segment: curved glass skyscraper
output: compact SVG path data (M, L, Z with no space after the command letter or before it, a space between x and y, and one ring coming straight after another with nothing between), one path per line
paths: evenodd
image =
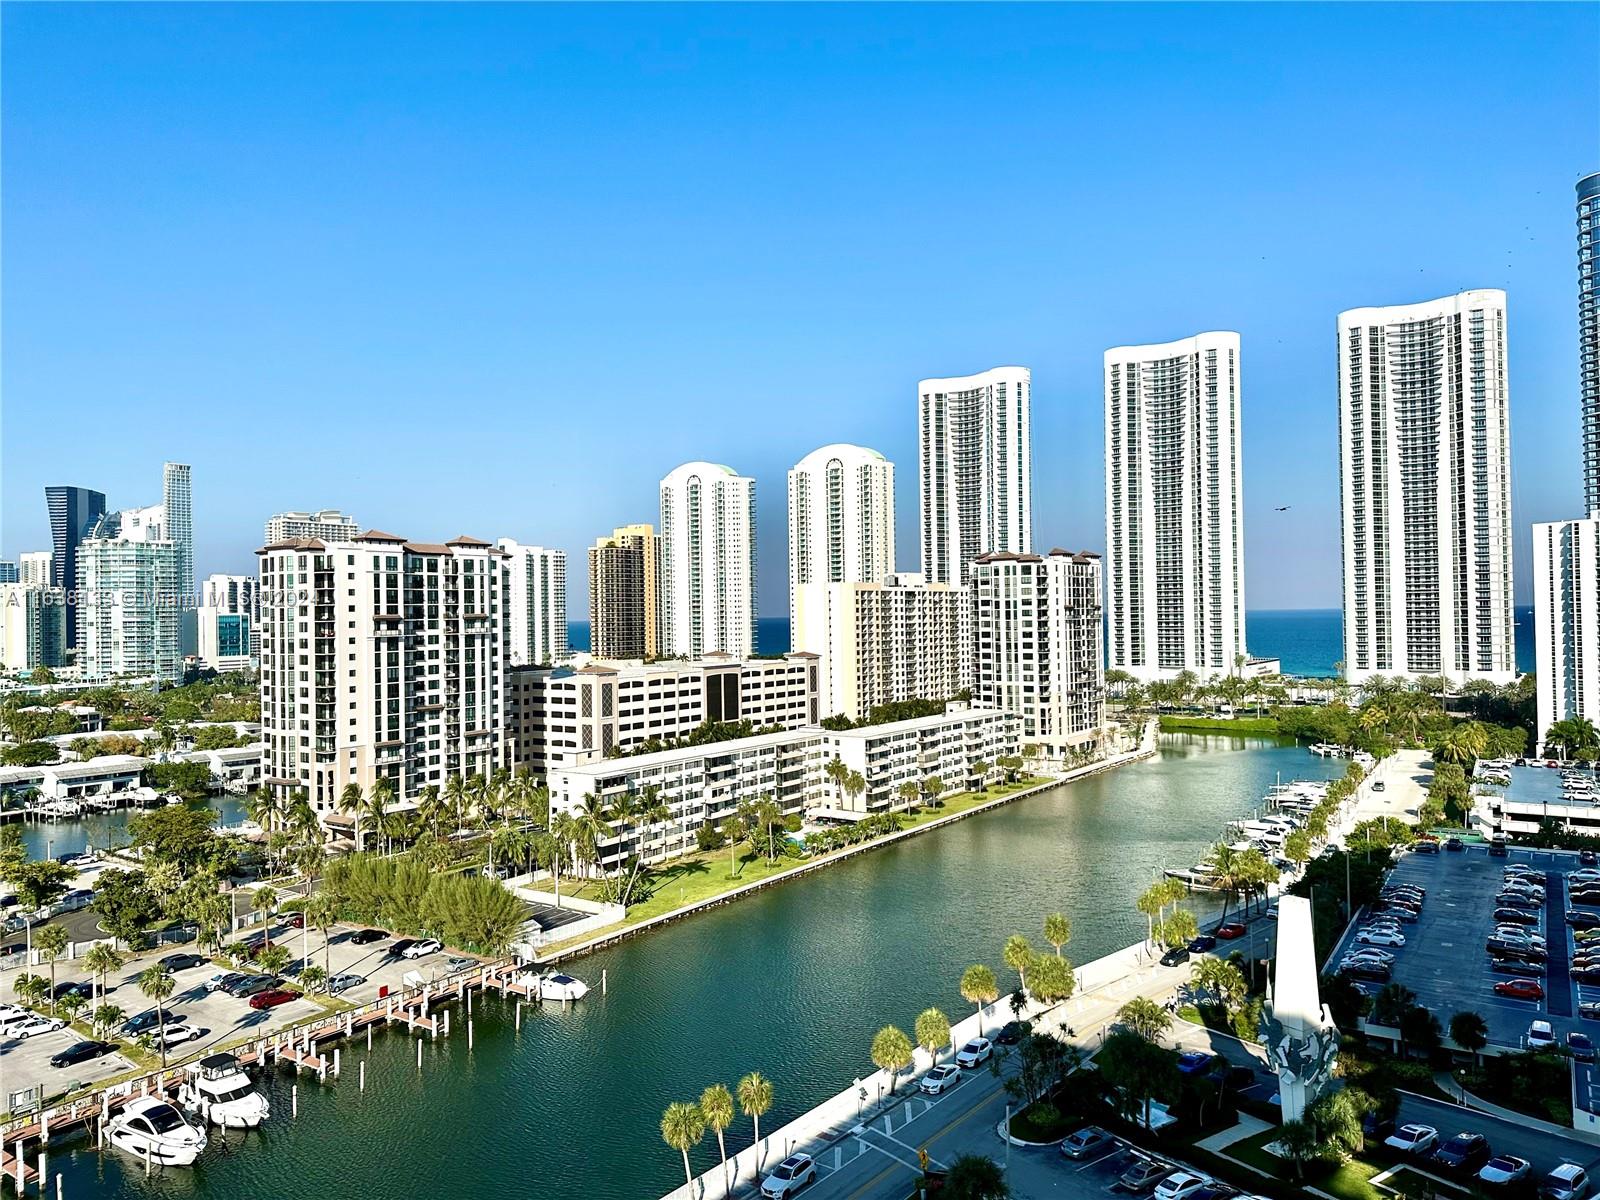
M1593 514L1600 510L1600 171L1581 178L1577 184L1577 224L1579 268L1579 344L1585 513Z

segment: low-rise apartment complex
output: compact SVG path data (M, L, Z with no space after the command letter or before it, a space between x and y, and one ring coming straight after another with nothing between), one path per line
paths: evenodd
M514 765L542 775L553 768L636 751L650 743L672 743L687 736L703 724L748 721L755 728L795 729L816 723L821 715L818 705L819 664L814 654L792 653L781 658L761 659L714 654L697 661L630 662L594 661L576 669L515 668L510 672L508 719Z
M701 827L719 825L742 805L772 799L785 814L807 815L824 820L855 820L870 813L909 807L910 800L900 795L900 785L938 775L947 794L975 783L978 766L1019 751L1019 722L1014 715L990 710L956 709L941 715L835 733L816 727L552 768L548 775L552 812L578 812L590 796L600 796L608 808L627 795L641 808L664 802L671 816L665 821L613 822L614 834L599 846L601 869L613 869L633 853L649 864L689 852ZM836 757L863 776L865 788L854 797L828 779L827 763Z

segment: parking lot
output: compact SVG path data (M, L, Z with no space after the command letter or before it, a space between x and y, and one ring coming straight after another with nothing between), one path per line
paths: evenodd
M1396 955L1391 979L1416 993L1419 1004L1432 1010L1446 1027L1454 1012L1473 1011L1485 1017L1491 1045L1516 1048L1522 1046L1532 1019L1550 1019L1558 1040L1564 1041L1567 1031L1581 1029L1592 1036L1600 1035L1600 1023L1578 1018L1578 1000L1600 1000L1600 987L1574 984L1567 973L1574 941L1564 919L1566 908L1566 872L1578 867L1578 855L1569 852L1510 849L1506 857L1490 857L1486 846L1475 845L1456 852L1402 855L1391 876L1391 883L1417 884L1427 890L1418 921L1402 925L1406 946L1384 948ZM1542 1000L1523 1000L1497 995L1493 985L1515 977L1491 971L1486 942L1495 925L1495 900L1507 863L1527 863L1544 871L1546 903L1529 929L1546 935L1549 956L1542 982L1546 993ZM1348 932L1333 956L1335 964L1354 942L1354 930Z
M297 1024L326 1010L322 1002L301 998L269 1009L252 1009L248 999L206 989L209 978L234 968L209 960L202 965L174 972L175 991L162 1008L181 1017L183 1024L207 1031L202 1036L171 1049L169 1060L193 1057L221 1046ZM331 974L361 974L365 981L341 993L338 999L354 1006L378 999L383 990L400 992L405 975L415 971L426 981L452 972L449 953L441 951L417 960L400 959L390 954L395 937L363 945L350 941L357 927L335 927L325 947L320 933L293 929L283 922L273 925L272 938L296 956L282 982L285 987L299 992L294 976L302 963L331 967ZM37 1082L44 1084L47 1097L65 1090L69 1082L92 1083L130 1070L134 1065L119 1053L58 1069L49 1067L49 1058L81 1038L81 1033L68 1029L27 1038L0 1040L0 1069L11 1092ZM138 973L176 949L169 946L128 959L123 968L108 979L106 1001L122 1009L128 1018L155 1007L138 989ZM88 978L79 961L58 963L55 976L58 984ZM0 999L16 1002L11 985L17 973L8 971L0 985Z

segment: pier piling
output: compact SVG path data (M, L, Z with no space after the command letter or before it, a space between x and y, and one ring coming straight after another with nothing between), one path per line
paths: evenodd
M291 1113L292 1119L297 1118L298 1102L298 1084L291 1084Z
M365 1089L365 1064L366 1060L362 1059L358 1065L358 1090L363 1093Z
M608 973L606 968L602 968L602 995L607 994L608 986Z
M420 1074L422 1067L422 1060L423 1046L422 1039L418 1037L416 1043L416 1064L417 1070Z
M469 1017L467 1024L467 1032L469 1053L472 1052L474 1044L474 1021Z

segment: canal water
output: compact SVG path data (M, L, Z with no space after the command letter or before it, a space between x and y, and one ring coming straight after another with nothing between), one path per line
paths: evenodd
M122 809L111 812L90 814L82 818L56 821L21 818L24 846L31 858L46 858L68 853L76 853L92 847L103 848L128 843L127 822L137 809ZM247 807L245 797L225 794L210 798L209 805L219 813L219 823L223 825L237 824L247 818Z
M891 1021L909 1030L919 1010L933 1003L954 1017L965 1013L957 979L969 963L987 961L1007 987L1015 982L998 953L1007 934L1021 931L1044 949L1040 926L1044 913L1064 910L1075 924L1068 956L1086 962L1139 939L1146 925L1132 901L1167 866L1191 866L1229 821L1257 807L1275 778L1330 778L1344 766L1268 740L1168 735L1157 758L1017 802L680 922L574 963L595 992L574 1010L525 1010L521 1031L514 1030L510 1007L488 997L475 1003L475 1050L469 1054L459 1011L453 1037L426 1044L419 1074L412 1040L398 1032L377 1034L369 1056L362 1041L344 1047L344 1079L326 1087L301 1077L298 1121L289 1121L291 1075L268 1076L274 1117L261 1132L221 1137L194 1170L171 1169L145 1179L140 1166L111 1151L101 1156L84 1147L52 1156L50 1170L63 1172L66 1196L342 1197L585 1197L594 1200L649 1200L683 1180L680 1159L659 1138L663 1107L756 1068L773 1081L777 1100L762 1125L772 1130L871 1070L866 1049L874 1030ZM715 1163L715 1141L710 1139L691 1157L697 1171ZM729 1134L732 1147L748 1144L750 1125L740 1116ZM367 1092L358 1093L356 1063L367 1057ZM609 995L598 994L602 967L609 973Z

